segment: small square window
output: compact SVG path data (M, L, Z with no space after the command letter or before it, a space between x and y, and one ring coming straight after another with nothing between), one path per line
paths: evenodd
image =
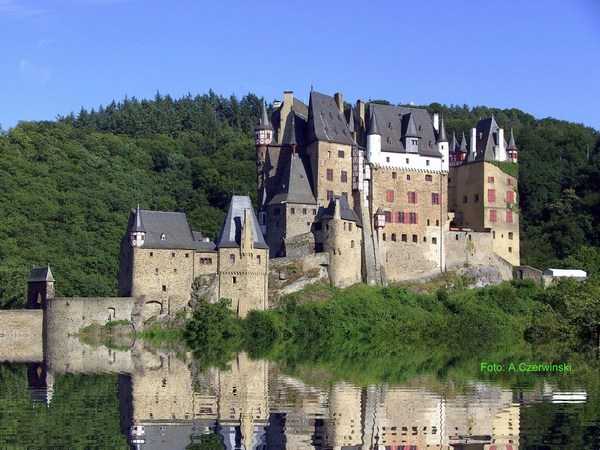
M437 244L437 239L436 237L432 237L432 244L435 244L433 245Z
M165 292L167 291L167 287L166 285L162 285L162 291Z
M413 243L417 243L418 241L418 236L415 234L413 234L412 237L412 241Z
M338 150L338 158L344 158L345 156L345 152L342 150Z
M395 180L397 179L397 172L392 172L392 179Z
M390 157L386 157L386 162L389 163L390 161Z

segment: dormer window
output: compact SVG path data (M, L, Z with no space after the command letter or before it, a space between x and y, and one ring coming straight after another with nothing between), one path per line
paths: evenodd
M166 236L163 232L160 236L160 240L162 241L166 241Z

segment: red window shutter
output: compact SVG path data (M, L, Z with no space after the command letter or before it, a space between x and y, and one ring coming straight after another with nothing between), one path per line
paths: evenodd
M419 223L418 222L418 213L415 213L415 224Z
M488 202L495 202L495 189L488 189Z
M506 222L513 222L513 215L512 211L508 210L507 212L506 210Z
M405 212L404 215L404 223L407 224L409 223L409 217L410 213L409 212Z
M507 202L510 203L514 203L514 192L512 191L508 191L507 194Z

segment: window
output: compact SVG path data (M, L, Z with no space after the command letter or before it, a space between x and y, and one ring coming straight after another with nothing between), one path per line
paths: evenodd
M348 227L349 231L352 231L353 225L350 221L349 225L349 229Z
M398 212L397 215L397 222L400 223L405 223L405 213L403 212Z
M316 209L312 209L312 214L315 215L316 215L317 211Z
M237 278L238 277L234 276L232 278L232 283L235 284L237 283Z
M411 178L410 174L407 174L406 176L406 180L409 181L411 180ZM407 161L408 163L408 160Z
M435 244L433 245L437 244L437 239L436 237L432 237L432 244Z
M430 164L430 160L426 160L426 166L429 166Z
M393 202L394 200L394 190L388 189L386 192L386 201L389 202Z
M175 267L173 270L174 275L175 274L177 273L177 269Z
M348 197L348 193L346 192L342 192L342 193L341 195L347 199Z
M382 240L385 241L386 241L386 235L384 232L382 235Z
M330 201L332 199L333 195L333 191L329 190L327 192L327 200Z
M494 181L494 177L493 176L489 176L488 175L487 180L488 183L492 183L493 185Z
M389 211L385 211L384 213L385 217L385 221L386 223L390 223L391 221L391 212Z
M509 232L508 234L508 238L511 240L513 240L514 235L513 232Z
M431 196L432 200L432 204L437 205L441 204L440 203L440 198L439 193L432 193Z
M495 202L496 200L496 194L495 189L488 189L487 194L488 198L488 202Z
M508 252L511 253L512 253L512 247L508 247Z
M176 257L175 256L175 252L172 252L171 255L172 258Z
M397 172L392 172L392 179L395 180L397 179Z
M342 150L338 150L338 158L344 158L345 156L345 152Z
M351 248L354 248L354 240L352 240L351 243Z
M513 212L509 210L507 210L506 213L506 222L513 222Z
M507 185L512 186L514 185L514 182L515 180L511 178L508 178L507 181Z
M261 263L261 255L257 255L256 257L256 261L257 265L260 265Z
M494 231L492 231L492 236L494 240L496 237L496 232Z
M407 242L407 234L402 234L401 238L402 242Z
M159 268L155 268L155 274L158 274L159 272Z
M326 173L326 177L327 181L333 181L333 169L327 169Z
M412 241L413 243L417 243L418 241L418 236L415 234L413 234L412 237Z
M331 158L331 151L328 151L327 153L327 157L330 158Z
M153 252L150 252L150 257L153 257Z
M307 214L307 208L303 208L302 210L302 214L305 215Z
M189 253L185 253L185 258L189 258Z
M474 194L474 202L478 202L479 200L479 196L478 194Z
M430 174L426 175L425 176L425 181L430 182L434 181L433 180L433 179L432 175L428 175Z
M412 224L417 224L418 222L418 214L413 212L409 213L409 223Z
M167 287L166 285L162 285L162 291L165 292L167 291Z
M497 211L492 209L491 211L490 209L490 221L494 222L495 221L497 220Z
M230 254L229 259L230 257L230 263L233 265L235 262L235 254Z
M295 208L290 208L290 213L291 215L295 215Z
M386 157L386 162L389 163L390 161L390 157Z
M506 194L506 198L507 202L513 204L515 200L514 196L514 192L512 191L507 191Z
M348 179L347 175L347 171L341 171L341 182L346 183L347 183L347 179Z
M212 265L212 258L200 258L200 264L203 265Z
M463 203L467 204L466 203L468 202L468 198L465 194L465 196L463 196Z
M439 220L436 220L436 226L439 226L440 223Z
M414 204L418 203L418 197L417 192L408 192L408 203L410 204Z
M427 239L425 235L423 238L423 242L427 242Z
M166 236L163 232L160 237L161 241L166 241Z
M430 227L430 219L427 219L426 223L428 227L429 225Z

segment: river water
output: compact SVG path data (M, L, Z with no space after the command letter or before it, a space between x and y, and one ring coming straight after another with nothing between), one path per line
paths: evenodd
M93 348L70 338L62 347L45 352L45 361L6 361L0 364L0 449L70 448L77 449L307 449L420 449L508 450L525 449L600 449L598 383L560 388L560 379L549 380L538 372L516 383L496 382L492 379L444 379L423 374L402 384L384 383L361 386L342 380L326 380L326 374L318 369L299 369L290 374L271 362L250 359L244 352L231 361L227 370L213 369L198 371L191 354L148 351L139 342L129 349L117 350L100 347Z

